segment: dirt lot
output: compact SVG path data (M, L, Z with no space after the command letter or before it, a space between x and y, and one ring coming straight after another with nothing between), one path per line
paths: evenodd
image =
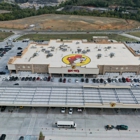
M8 21L0 21L0 27L7 28L13 28L22 29L27 28L30 26L28 25L34 24L36 25L35 30L43 30L62 31L84 31L101 30L116 30L116 29L120 30L124 30L138 27L139 25L140 27L140 22L135 21L131 20L127 20L127 21L123 19L112 18L100 17L84 16L66 15L47 14L43 15L37 16L16 20Z

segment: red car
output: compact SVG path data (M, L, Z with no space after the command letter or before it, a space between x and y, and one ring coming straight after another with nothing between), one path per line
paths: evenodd
M130 79L128 78L125 79L127 80L125 81L130 82Z
M66 78L64 78L63 81L63 83L66 83Z
M38 76L36 80L40 80L40 78Z
M51 77L49 76L47 80L48 81L50 81Z

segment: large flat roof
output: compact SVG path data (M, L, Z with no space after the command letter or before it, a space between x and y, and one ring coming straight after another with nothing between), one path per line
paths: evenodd
M78 48L82 50L81 51L85 50L86 52L88 49L88 52L84 54L84 55L91 59L90 60L90 61L87 65L86 63L86 68L97 68L97 65L138 65L140 64L140 60L139 57L135 57L123 43L110 43L102 44L91 42L84 42L83 44L82 40L75 40L63 43L63 42L55 40L50 40L49 44L48 45L40 44L42 45L38 44L38 45L34 43L29 44L28 49L23 55L22 58L16 58L13 64L50 64L50 67L64 67L68 65L62 61L63 58L68 55L72 54L73 55L82 54L84 53L80 52L78 54L77 50ZM47 51L49 50L52 55L53 53L53 56L47 58L46 55L49 54L44 52ZM112 53L114 53L114 57L110 57L111 52ZM99 54L101 54L101 58L97 58L98 53ZM66 48L67 50L65 51L62 49ZM35 53L36 53L36 56L32 57Z
M31 106L54 107L52 106L59 107L83 107L87 108L91 107L104 108L112 108L112 103L116 103L115 104L114 108L140 108L140 89L130 89L112 88L110 89L98 88L70 87L51 87L45 86L47 87L0 87L0 94L1 92L0 101L0 105L3 106Z

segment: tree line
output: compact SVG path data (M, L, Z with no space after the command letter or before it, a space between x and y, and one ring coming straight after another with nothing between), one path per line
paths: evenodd
M140 21L140 10L139 8L137 14L133 13L127 14L122 13L122 10L124 10L120 8L119 10L111 11L99 12L101 11L95 11L89 12L85 10L73 11L74 12L64 11L57 11L57 9L63 6L68 4L68 5L72 3L67 3L70 1L66 1L66 3L63 3L58 6L52 7L44 6L46 7L41 7L37 10L34 8L36 7L32 8L21 9L18 5L14 4L2 3L0 3L0 9L4 10L8 10L12 12L8 13L6 13L0 14L0 21L11 20L19 19L27 17L40 15L45 14L57 14L74 15L79 15L92 16L107 17L120 18L127 19L131 19ZM88 0L71 0L71 2L88 1L90 1ZM101 2L103 0L97 0ZM131 0L126 0L129 1L133 1ZM95 0L91 0L91 2ZM105 3L106 0L104 0Z

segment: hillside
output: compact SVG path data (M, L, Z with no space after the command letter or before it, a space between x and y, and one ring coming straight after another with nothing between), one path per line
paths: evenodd
M5 21L0 21L0 27L5 28L11 28L24 29L29 27L29 25L34 24L35 24L35 26L34 30L38 30L55 31L87 31L106 30L123 30L137 28L140 24L139 22L131 20L127 20L115 18L98 17L84 16L66 15L48 14L44 14L46 15L35 16L21 19L17 20Z

